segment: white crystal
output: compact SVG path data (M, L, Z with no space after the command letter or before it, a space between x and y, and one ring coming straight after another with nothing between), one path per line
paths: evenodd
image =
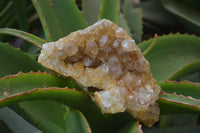
M102 60L104 64L105 60L107 60L109 56L110 55L108 54L112 52L112 48L110 47L102 47L104 48L100 48L98 53L97 58L101 60L101 62Z
M125 31L120 27L119 26L115 32L117 38L123 38L127 35L126 31Z
M103 25L102 20L99 21L92 26L96 26L99 27L101 29L105 28L104 27L104 23Z
M89 66L93 63L93 60L88 57L84 57L83 61L84 65L88 67Z
M145 93L145 89L142 87L140 87L139 91L142 95L143 94Z
M135 80L133 76L132 76L130 72L127 72L123 77L121 80L122 82L123 83L129 86L126 87L130 88L132 85L131 86L133 80L134 81Z
M113 76L111 77L116 78L120 76L122 72L122 68L120 60L115 56L111 56L113 57L109 58L108 62L107 63L108 67L109 65L109 73Z
M147 92L152 93L154 92L150 85L148 84L145 85Z
M109 90L97 92L94 93L96 98L96 100L100 100L98 101L100 105L103 108L101 108L104 113L108 113L106 112L112 113L121 112L125 111L126 108L125 101L121 95L119 91L120 90L117 90L113 88L112 88Z
M116 56L111 56L113 57L109 58L107 65L108 64L110 68L110 70L114 71L118 71L119 69L117 68L121 68L121 64L119 60Z
M106 27L110 27L113 26L112 22L110 21L105 20L107 19L103 19L102 22Z
M111 99L111 95L109 91L103 91L105 92L101 93L101 95L103 98L102 102L103 106L107 108L111 107L111 103L108 101Z
M100 47L103 47L106 43L108 39L108 37L104 35L103 35L99 41Z
M137 48L134 40L124 40L123 42L122 40L121 46L122 44L122 49L125 51L130 52L135 50L139 50Z
M87 41L86 45L86 49L92 53L92 54L96 55L98 52L98 46L96 42L94 41L90 41L92 40L88 41Z
M120 92L123 97L127 97L127 93L128 93L127 89L124 87L119 87Z
M100 67L104 73L108 73L109 71L109 67L106 63L100 66Z
M42 60L42 61L46 60L46 57L44 53L41 53L38 58L38 60Z
M131 71L136 70L138 66L137 67L137 62L135 61L136 60L134 59L138 57L133 58L135 57L133 56L137 56L138 55L134 55L129 53L127 55L126 53L125 60L125 65L126 69Z
M132 95L128 95L129 100L130 99L133 99L135 97Z
M53 53L55 49L54 42L49 42L51 43L47 43L43 44L42 49L45 55L49 56L53 54L51 53Z
M144 104L145 103L143 99L141 97L140 102L142 104Z
M75 43L71 42L67 42L64 46L64 51L67 56L72 56L76 54L78 50L78 47Z
M119 34L125 31L120 27L118 27L117 31L116 29L116 34Z
M64 45L63 43L63 39L62 38L60 39L56 42L55 41L55 45L58 50L62 50Z
M61 51L57 51L57 55L60 56L64 55L63 54L63 52Z
M113 47L117 48L119 46L120 42L120 40L118 39L116 39L113 44Z

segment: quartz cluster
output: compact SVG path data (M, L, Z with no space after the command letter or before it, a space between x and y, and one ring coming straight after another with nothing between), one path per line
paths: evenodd
M72 78L84 88L88 91L92 88L96 88L92 98L101 109L103 113L114 113L127 111L134 117L144 124L150 126L159 120L159 115L160 111L159 106L156 101L160 92L160 87L156 84L156 80L151 75L149 62L144 57L132 38L128 36L126 31L110 21L105 19L103 19L85 29L74 32L67 36L55 42L45 43L42 48L41 53L38 60L42 65L63 75Z

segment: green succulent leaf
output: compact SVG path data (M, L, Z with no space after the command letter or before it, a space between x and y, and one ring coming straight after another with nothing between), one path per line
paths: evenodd
M119 15L119 11L120 1L118 0L102 0L100 11L99 15L99 19L108 19L112 21L113 23L118 24Z
M59 86L61 87L66 85L66 84L70 86L70 81L66 81L55 76L45 73L41 74L41 73L32 73L28 74L21 74L14 76L3 77L0 81L1 94L0 107L8 105L12 103L23 101L30 102L25 100L37 100L39 99L44 100L52 100L60 102L65 104L71 108L77 109L81 110L91 124L91 127L106 127L102 125L109 125L109 123L113 123L111 124L117 126L119 123L116 119L123 118L119 121L121 126L123 122L127 123L132 118L128 115L123 116L119 114L109 116L107 115L103 117L99 109L96 104L92 102L89 96L84 92L78 91L74 89L50 87L53 86ZM176 94L171 94L161 93L158 101L160 104L162 114L169 113L176 113L185 112L190 113L200 113L200 102L196 100L187 97L175 95ZM33 101L33 107L29 107L32 105L31 103L24 104L23 107L24 108L32 110L35 106ZM173 106L172 110L165 109ZM31 118L36 118L30 114ZM18 86L19 83L22 86ZM42 107L40 111L43 111ZM71 87L73 88L73 83ZM20 106L22 106L21 104L20 102ZM97 119L102 118L99 120Z
M179 81L189 81L195 83L200 82L200 79L199 72L194 72L196 73L189 74L180 78Z
M70 107L79 109L85 113L91 119L89 120L93 120L96 118L93 116L100 114L100 112L96 105L91 101L89 96L85 93L77 91L74 89L72 90L68 88L48 88L53 86L62 87L68 86L73 89L74 87L78 88L71 80L67 79L60 78L50 74L37 72L39 73L28 73L30 74L19 73L18 75L10 76L5 77L0 80L0 89L1 93L0 100L0 108L7 105L11 105L13 103L22 102L18 104L20 111L17 113L22 114L23 118L28 118L29 122L33 123L39 127L44 131L48 131L48 132L52 130L52 133L56 131L57 127L50 126L49 124L54 123L54 118L56 122L58 116L52 114L63 108L63 106L58 103L53 103L46 101L41 102L33 101L26 101L29 100L52 100L60 102L65 104ZM65 131L65 129L58 127L58 128L61 133L61 130ZM58 125L63 127L64 121ZM63 120L64 114L59 116L61 120L61 116ZM17 108L12 108L15 109Z
M89 122L91 126L93 132L98 133L104 133L102 132L110 133L114 133L118 131L124 127L125 126L132 121L136 121L135 120L131 115L126 112L121 112L123 113L108 114L104 114L100 117L96 117L100 119L96 119L95 124L91 122ZM110 128L111 127L113 128Z
M146 131L145 133L190 133L188 132L195 133L199 133L200 129L200 126L198 125L195 125L191 126L183 126L170 128L160 129L154 129Z
M0 131L3 133L28 133L26 132L33 133L42 133L42 131L37 128L33 125L29 123L25 120L19 115L14 111L11 109L7 107L5 107L0 109Z
M0 16L1 20L4 16L5 14L6 16L6 14L12 7L12 1L8 2L4 1L1 1L0 6Z
M185 66L184 66L175 73L168 79L171 80L176 80L180 79L180 78L185 76L189 74L195 73L196 72L200 72L200 62L198 59L197 61L190 63Z
M39 16L44 30L47 41L55 41L62 37L63 37L69 34L74 31L87 27L87 24L77 6L74 0L56 0L52 1L46 0L32 0L32 1Z
M172 34L171 35L167 35L163 36L157 38L153 47L145 51L145 58L150 62L151 66L151 73L152 71L154 77L159 81L167 80L168 79L175 73L183 67L189 63L193 62L200 59L200 38L192 35ZM147 48L152 44L154 40L152 39L139 44L140 49L141 47L143 52L145 48Z
M94 24L98 19L99 9L100 11L101 0L82 0L82 10L83 16L88 23L90 25Z
M144 54L149 47L150 47L153 42L153 39L150 40L152 41L146 40L144 41L138 45L138 46L143 54Z
M160 118L160 128L176 127L181 126L185 126L194 125L198 124L198 114L170 114L166 115L161 115Z
M88 101L90 100L88 96L86 94L82 94L82 92L78 92L75 90L71 90L67 88L46 88L42 89L33 89L32 91L25 93L21 93L18 95L13 95L13 97L9 97L5 99L2 99L2 103L1 106L4 106L13 102L17 102L25 100L43 99L46 100L53 100L61 102L67 104L69 107L81 109L82 111L83 107L83 106L87 107L87 102L90 103L92 103ZM68 96L65 98L63 97ZM81 104L78 103L82 102ZM89 103L88 108L90 105ZM61 97L58 96L61 95ZM54 97L52 96L55 95ZM66 100L68 101L63 101ZM74 103L69 103L72 102ZM63 93L65 94L62 94ZM80 108L79 106L80 105Z
M25 118L28 117L28 121L29 121L40 127L41 124L37 117L35 119L35 116L31 114L27 116L25 115L24 114L26 114L27 110L33 110L31 109L35 107L35 101L32 100L51 100L59 102L64 104L73 109L79 109L86 117L92 128L92 131L97 132L115 131L121 126L122 126L128 122L132 119L132 117L126 113L114 114L112 115L108 114L102 115L101 111L99 109L94 102L93 103L87 93L73 89L65 88L59 88L55 87L47 88L38 88L36 87L39 86L44 87L45 87L45 85L41 85L40 81L41 82L48 84L54 81L56 82L56 80L51 80L48 79L53 75L45 74L41 74L37 73L39 74L22 74L18 76L8 79L7 78L0 80L3 82L0 82L0 88L5 91L1 93L5 94L1 96L0 103L0 107L12 104L13 103L23 101L28 102L25 104L21 105L21 103L19 103L20 108L24 110L25 107L27 109L23 112L20 111L19 114L23 113L23 115L21 115ZM19 83L25 87L20 90L21 89L15 89L17 90L19 90L17 92L13 89L7 89L7 84L15 86L14 81L20 81L18 80L22 81ZM25 79L29 80L34 81L36 85L37 85L30 88L29 87L31 83L29 82L25 82ZM43 106L37 109L43 111ZM112 126L116 128L113 129L108 127ZM62 84L58 82L56 84L60 85ZM47 103L46 104L48 106L52 106ZM45 82L41 80L44 78ZM24 88L29 88L27 89L25 90ZM31 89L31 88L35 88L36 89ZM31 100L32 101L27 101L27 100ZM43 128L40 129L44 130ZM24 80L25 83L23 83ZM45 108L47 108L46 105ZM46 125L45 128L47 128Z
M1 131L5 133L12 133L12 132L8 126L1 120L0 121L0 131Z
M142 12L141 8L137 8L133 7L133 5L132 0L126 0L124 3L124 15L127 21L129 28L130 26L130 31L132 35L131 37L137 42L135 43L140 43L141 41L141 37L143 32L142 29Z
M0 30L0 34L6 34L14 36L22 39L30 43L35 45L40 48L41 48L41 47L46 41L41 39L41 38L38 37L34 35L23 31L10 28L1 28Z
M189 3L187 2L182 2L174 0L163 0L163 5L166 9L167 10L180 18L180 19L187 28L188 26L190 30L191 29L195 32L200 34L200 20L199 7L195 8L197 7L195 6L200 4L200 2L195 0L189 1L196 4L196 5L187 4Z
M123 128L118 132L116 133L141 133L142 131L141 127L142 127L139 123L139 121L135 121L133 122L132 122Z
M31 70L37 72L35 71L42 70L40 71L45 71L46 69L44 68L27 54L22 52L18 49L14 48L7 44L3 43L0 42L0 61L1 59L0 68L0 77L11 74L15 74L19 72L20 71L26 72L30 72Z
M0 72L1 70L1 77L5 75L17 73L19 71L28 72L31 70L37 71L40 70L44 70L42 71L46 70L41 66L34 60L24 53L19 50L12 47L6 44L1 44L0 46L0 50L2 50L1 54L2 60L3 61L1 67ZM49 85L56 86L55 84L58 83L57 87L58 86L61 85L66 86L66 79L65 81L59 80L53 77L49 77L49 82L46 81L45 76L42 78L40 83L38 82L39 74L35 74L38 76L33 76L32 80L31 80L25 76L23 79L22 73L21 78L19 75L19 79L12 80L16 76L9 76L2 78L1 79L1 86L0 90L2 93L0 97L1 100L10 96L17 95L21 92L22 93L28 91L28 89L31 90L36 87L37 88L38 87L42 88ZM30 113L28 116L27 112L29 111L24 112L24 111L21 107L16 110L16 108L15 107L15 111L20 114L23 114L22 117L25 118L31 123L37 126L38 127L42 128L43 131L50 130L56 131L52 129L54 129L55 128L57 130L56 126L46 127L45 125L48 123L54 123L48 119L45 118L47 117L36 117ZM28 104L22 106L24 107L22 108L26 108L26 110L32 110L32 108L36 108L35 103L35 101L27 101ZM48 110L48 114L57 112L56 111L56 110L51 108L52 104L47 102L45 104L46 105L45 109ZM24 100L17 99L16 101L15 97L13 100L8 100L7 105L11 106L11 103L14 103L19 102ZM37 108L41 113L45 110L44 109L42 105L41 108ZM56 105L58 111L64 105L60 106L59 105L59 104ZM40 121L46 121L44 120L49 121L46 123L40 123ZM40 104L44 104L44 103L39 102L37 106L39 107ZM60 116L62 119L64 114ZM20 104L16 104L21 106L23 105ZM6 81L2 79L7 79ZM65 124L63 124L64 126L65 128ZM4 105L6 105L5 102ZM65 129L62 130L65 131Z
M126 19L125 18L124 14L120 13L119 16L119 26L126 30L129 36L132 36L130 30L130 26L129 28L128 23Z
M15 22L16 18L16 17L13 7L13 2L11 1L7 2L9 1L4 1L6 2L1 2L0 5L1 5L0 8L0 19L1 19L0 23L0 27L10 27Z
M32 110L35 106L35 100L51 100L63 103L69 107L73 109L79 109L86 117L90 124L92 128L96 132L107 131L119 129L120 126L125 124L130 121L130 115L125 114L105 115L104 117L94 102L93 103L87 93L73 89L52 87L53 86L60 86L58 87L68 86L71 88L77 87L70 80L68 81L50 74L44 73L40 73L18 74L19 75L5 77L0 80L0 88L1 92L0 107L6 106L7 105L11 105L12 103L23 102L18 104L20 112L16 112L25 118L31 123L41 128L41 124L38 118L31 114L27 114L28 110ZM40 112L44 112L42 106L36 105L40 108L37 109L42 111ZM43 125L41 129L45 131L47 127ZM47 108L46 106L52 106L47 102L45 108ZM117 127L113 129L108 127L112 126ZM19 110L15 107L11 109ZM27 102L25 105L21 103ZM18 86L19 83L22 86ZM52 110L50 107L48 110ZM120 118L120 121L117 120ZM45 119L47 118L42 118Z
M158 83L161 87L164 92L170 93L174 93L174 92L179 95L190 96L196 99L200 99L200 83L194 83L186 81L179 82L173 81L160 81L162 82L158 82Z
M22 101L30 98L32 99L33 98L37 99L37 95L33 95L33 97L29 96L29 94L34 93L38 93L44 91L49 91L58 90L60 89L50 89L44 90L46 89L44 88L54 87L59 87L63 88L67 86L70 88L74 88L75 86L78 90L78 86L75 85L71 80L67 79L60 78L54 75L50 75L52 74L37 72L39 73L19 73L16 75L11 76L7 76L3 78L0 79L0 91L1 93L0 98L1 103L0 107L5 106L11 103L16 102ZM39 88L43 88L45 89L39 89ZM47 98L48 96L46 95L45 97ZM71 90L67 90L65 91L69 91ZM20 87L19 85L20 83Z
M7 1L0 0L0 9L1 11L5 8L8 3Z
M70 110L65 114L64 119L66 123L66 132L69 133L91 133L91 130L87 121L83 114L80 111L76 110Z
M160 106L161 112L161 114L178 113L195 113L199 114L200 112L200 100L195 99L191 97L187 97L182 95L178 95L175 93L171 94L163 92L161 92L159 96L158 102Z
M24 0L11 0L13 1L13 5L15 9L15 11L17 15L19 26L21 30L28 31L29 27L28 22L28 16L27 12L28 13L26 5L26 2L28 1Z
M72 108L78 109L82 111L87 117L90 121L91 120L95 121L96 117L101 116L101 113L99 109L96 105L97 104L93 103L87 93L73 89L68 89L71 88L81 89L78 86L71 81L72 80L60 78L50 74L37 72L39 73L26 73L28 74L21 73L17 74L19 75L9 76L5 77L0 80L0 89L1 93L0 100L0 107L1 107L14 103L27 100L36 100L40 99L45 100L54 100L63 103ZM62 87L60 88L54 88L56 87ZM70 88L65 88L67 86Z
M138 4L138 6L142 8L142 16L145 22L146 21L152 23L156 26L163 26L167 27L165 26L171 27L169 26L174 26L177 24L173 21L175 21L174 17L167 11L165 9L162 5L162 0L156 0L158 1L152 0L148 0L150 1L143 1Z
M168 93L175 93L179 95L182 95L195 98L196 99L200 99L199 93L200 89L199 87L199 83L193 83L186 81L182 82L168 81L162 82L164 81L157 83L161 86L162 90ZM160 120L160 128L176 127L181 126L196 125L198 122L198 114L200 113L194 114L188 114L182 113L179 113L175 114L161 115ZM184 111L184 108L183 109Z
M33 123L43 131L45 132L52 133L58 132L61 133L65 133L66 128L65 126L65 122L63 118L68 109L67 110L66 106L60 103L54 101L40 100L36 100L29 102L30 101L26 101L19 103L19 106L24 112L32 121L32 123Z

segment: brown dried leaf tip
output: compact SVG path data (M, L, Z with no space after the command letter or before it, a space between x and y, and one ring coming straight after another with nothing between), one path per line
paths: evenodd
M127 32L110 21L105 19L99 21L93 25L86 28L86 29L77 31L55 42L45 43L42 48L39 58L39 62L46 67L55 71L65 76L68 76L74 79L84 88L88 91L87 88L95 87L101 90L94 93L93 99L101 109L103 113L114 113L127 111L134 117L144 124L150 126L159 120L159 115L160 111L159 106L156 101L160 92L160 87L156 84L156 80L151 75L149 62L144 57L132 38L127 35Z

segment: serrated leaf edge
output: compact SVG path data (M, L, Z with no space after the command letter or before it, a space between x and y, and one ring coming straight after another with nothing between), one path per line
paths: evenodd
M157 40L159 37L157 34L155 34L153 40L153 41L148 48L144 51L143 55L145 56L155 45Z
M88 131L87 129L88 133L92 133L91 129L88 122L86 118L81 111L80 111L76 109L70 109L65 113L64 118L67 117L67 116L70 112L72 110L79 112L84 120L87 126L87 127Z
M7 98L0 99L0 103L1 103L9 99L18 97L24 95L26 95L40 91L40 92L43 91L43 92L46 91L56 90L59 91L66 91L64 90L72 91L83 94L83 95L87 95L85 92L81 91L77 91L75 88L71 89L67 87L63 88L55 87L51 87L47 88L36 88L29 91L24 92L15 94L11 96L5 97ZM1 108L3 106L1 105L0 105ZM25 100L20 100L23 101ZM16 101L19 102L21 101ZM2 105L5 106L7 105Z
M174 83L179 84L186 83L196 85L198 88L200 85L200 83L198 83L187 81L172 81L167 80L163 81L159 81L156 83L160 84L158 83L165 83L163 82L170 83Z
M170 32L171 33L159 35L159 37L163 37L171 35L186 35L200 38L200 36L198 36L195 34L190 34L186 32L187 33L182 33L178 32L174 33ZM140 43L137 45L141 45L143 43L154 39L154 37L150 38L148 40L144 40Z
M13 78L23 75L36 74L43 74L54 75L54 74L46 72L47 71L42 72L40 71L36 72L30 71L29 73L25 73L21 71L16 74L12 75L7 75L3 77L0 78L0 80L11 78Z
M178 74L179 72L180 71L185 68L192 64L200 62L200 60L196 60L196 61L188 63L188 64L177 70L177 72L176 72L167 79L170 80L174 77L174 76Z
M184 105L188 105L188 106L196 108L200 110L200 106L189 104L191 103L186 103L173 100L161 97L159 97L158 100L164 100L170 102L179 104ZM190 96L177 95L174 91L174 93L167 93L163 91L161 91L160 95L173 95L177 97L180 97L185 98L189 100L192 100L196 102L200 102L200 100L198 100L194 98L193 98Z

